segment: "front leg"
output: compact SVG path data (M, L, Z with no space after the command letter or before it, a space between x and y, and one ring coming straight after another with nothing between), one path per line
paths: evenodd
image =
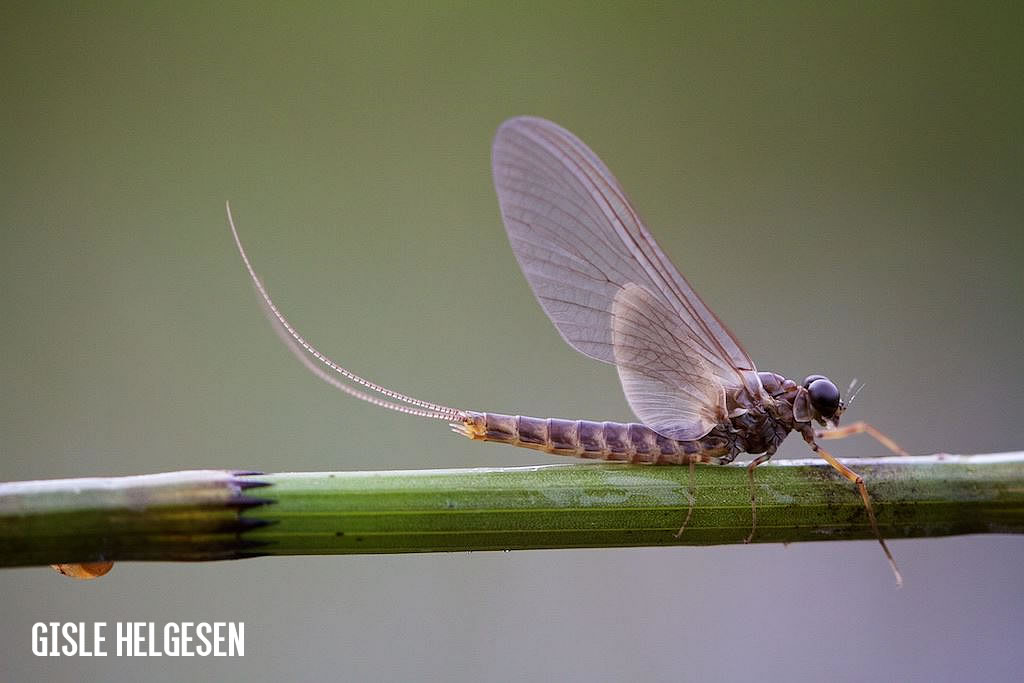
M896 455L906 456L909 454L901 448L895 441L868 423L862 421L858 421L847 426L824 430L816 430L813 436L817 439L839 439L862 433L866 433L875 439Z
M856 485L866 509L871 527L884 552L897 581L897 586L902 586L902 576L895 562L894 558L880 532L872 505L866 486L862 477L826 451L820 448L814 439L814 430L809 426L801 433L805 440L814 452L827 462L844 477Z

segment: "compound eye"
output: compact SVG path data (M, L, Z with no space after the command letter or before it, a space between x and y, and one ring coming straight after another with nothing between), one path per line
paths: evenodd
M813 374L806 377L803 381L802 385L805 389L809 388L810 384L816 380L823 379L828 380L825 376L818 374Z
M806 386L810 397L811 403L815 410L825 418L830 418L835 414L839 407L840 403L840 394L838 389L831 381L826 378L820 376L816 379L812 379Z

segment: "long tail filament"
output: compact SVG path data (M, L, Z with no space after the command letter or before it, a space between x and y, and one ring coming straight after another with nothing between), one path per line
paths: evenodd
M234 223L229 203L226 203L227 218L237 248L266 313L276 332L289 349L313 374L347 394L372 404L402 413L452 422L463 422L466 418L464 411L414 398L376 384L357 375L339 365L307 342L288 321L276 306L253 268L240 239ZM349 381L400 403L381 398L349 384L326 370L332 370Z

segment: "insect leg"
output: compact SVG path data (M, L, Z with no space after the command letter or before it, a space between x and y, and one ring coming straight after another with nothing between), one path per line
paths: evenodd
M679 538L685 530L690 520L692 515L696 497L695 464L695 460L689 460L689 504L687 513L682 525L675 535L675 538Z
M859 421L849 425L833 429L815 431L815 438L822 439L839 439L848 437L856 434L865 433L872 437L896 455L907 456L908 454L892 439L867 422Z
M897 581L897 586L902 586L902 576L897 566L893 556L881 535L870 498L865 484L862 477L812 441L809 441L810 447L844 477L856 485L867 511L872 529L883 550Z
M755 532L757 523L756 506L756 496L754 480L754 471L756 467L770 459L776 450L772 450L754 458L747 466L749 484L752 515L752 522L751 531L743 542L747 543L751 542Z

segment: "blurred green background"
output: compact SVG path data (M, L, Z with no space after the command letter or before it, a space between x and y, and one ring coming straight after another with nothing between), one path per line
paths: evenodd
M269 471L510 465L557 461L531 452L459 440L437 423L395 415L346 398L311 376L283 349L262 315L229 239L222 204L229 198L257 268L291 321L325 351L371 379L427 399L477 410L617 420L630 418L613 369L576 354L562 342L532 297L507 244L489 174L490 139L502 119L529 112L568 126L599 153L630 193L663 247L762 367L797 378L822 371L843 385L855 376L868 383L848 419L869 419L915 453L1008 451L1022 448L1024 289L1024 11L1019 3L655 4L582 2L385 4L4 3L0 11L0 390L0 480L127 474L194 468L255 468ZM903 680L1010 679L1021 672L1024 541L994 536L892 543L908 582L898 593L876 543L273 559L204 565L122 564L104 580L77 584L43 569L0 571L0 657L6 680L347 679L351 680L678 679ZM243 661L35 659L30 650L31 623L49 621L245 620L249 645ZM858 439L835 447L844 456L878 454L874 442ZM805 455L795 438L782 455Z

